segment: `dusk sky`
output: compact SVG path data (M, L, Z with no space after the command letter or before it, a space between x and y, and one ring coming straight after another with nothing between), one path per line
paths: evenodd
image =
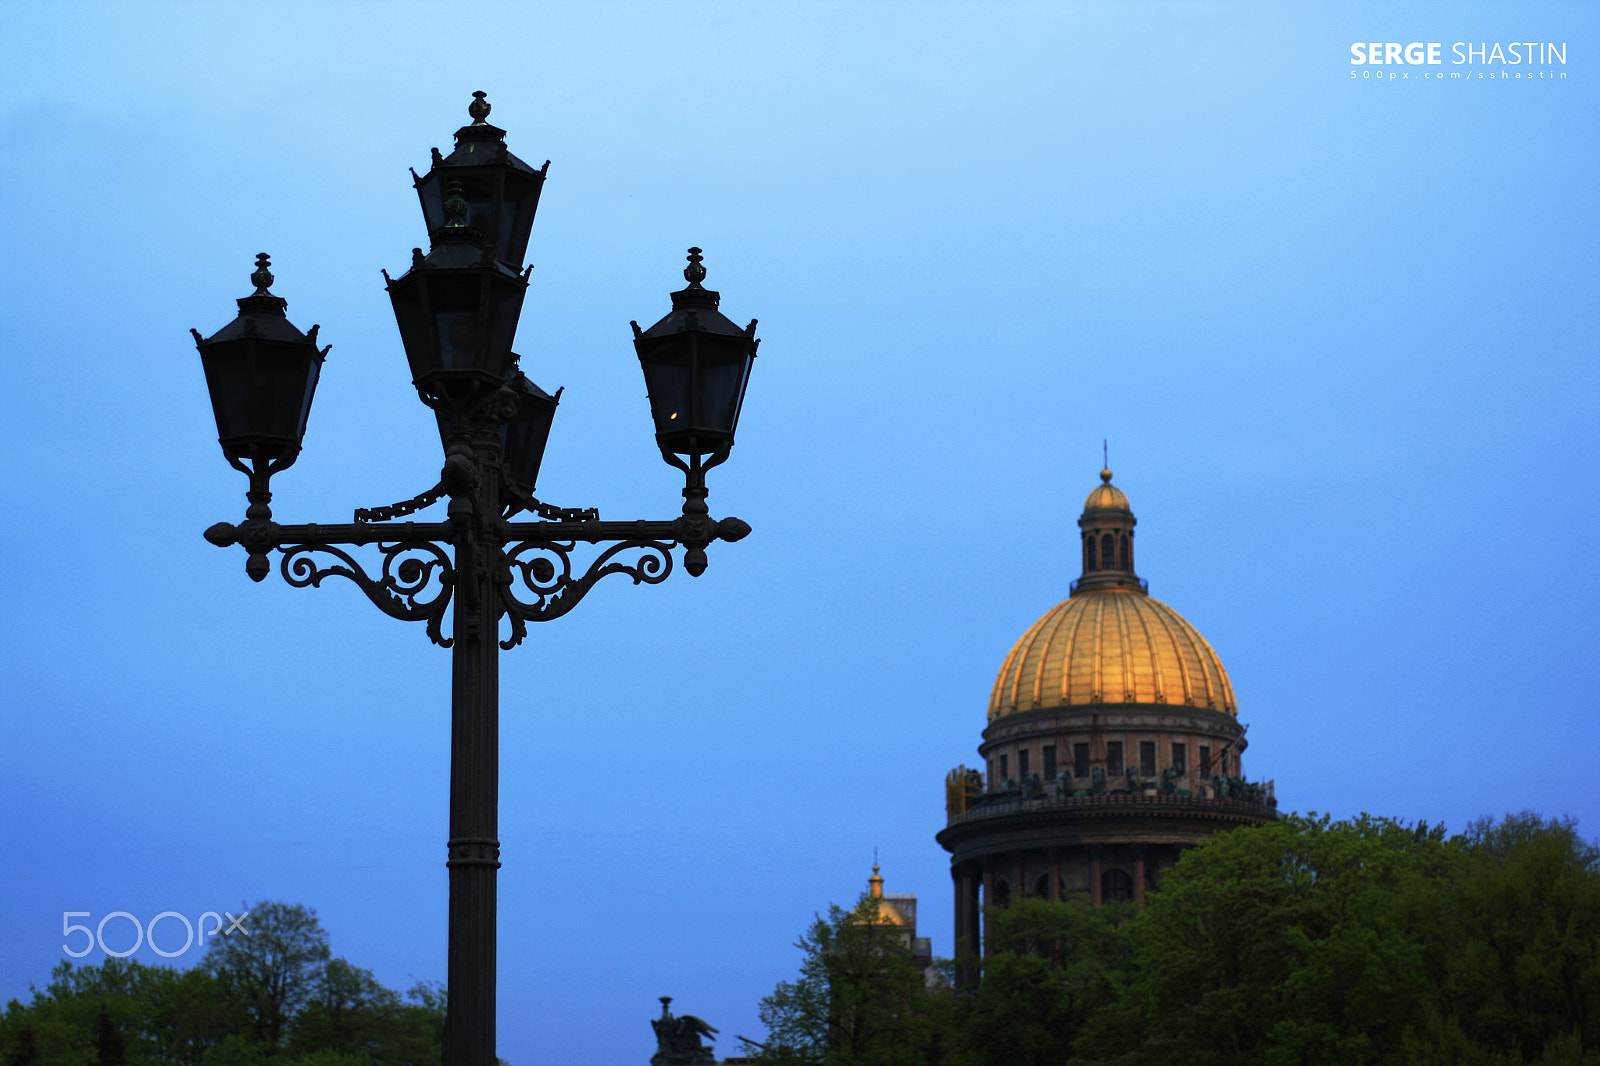
M562 395L538 495L612 519L675 517L682 480L657 454L628 322L661 318L695 244L728 316L762 336L733 457L709 476L711 513L749 522L748 540L711 546L708 572L648 588L613 577L501 660L500 1054L513 1064L644 1064L660 994L720 1029L721 1056L762 1035L756 1004L798 968L794 941L816 914L863 891L877 847L888 892L914 892L936 955L952 953L949 859L938 845L945 773L975 760L991 684L1010 646L1078 576L1078 517L1109 443L1109 462L1138 519L1139 573L1210 641L1229 671L1248 732L1247 777L1274 781L1282 810L1446 824L1531 808L1600 837L1600 427L1600 107L1594 3L783 4L0 3L0 165L11 200L0 263L5 594L0 647L0 1003L44 984L63 953L62 912L200 915L273 899L315 907L338 954L395 988L444 979L450 655L337 579L304 591L246 578L243 552L202 541L206 526L243 519L245 479L223 460L190 327L209 335L233 318L258 252L268 251L291 321L331 344L300 461L272 484L279 522L337 522L433 486L442 460L431 414L416 400L379 268L398 276L427 238L407 167L425 171L483 89L514 154L550 168L527 258L535 265L516 345L530 378ZM1441 44L1437 63L1352 64L1356 43Z

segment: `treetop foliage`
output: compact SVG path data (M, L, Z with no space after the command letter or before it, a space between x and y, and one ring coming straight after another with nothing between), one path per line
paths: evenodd
M761 1015L771 1034L756 1061L773 1066L898 1066L1222 1066L1338 1063L1342 1066L1600 1066L1600 850L1580 837L1573 822L1525 813L1472 823L1465 835L1366 815L1345 822L1310 814L1225 833L1186 853L1143 907L1022 898L984 912L987 954L959 967L979 975L973 987L939 988L836 970L832 959L849 959L850 913L834 908L801 939L802 974L762 1001ZM839 1019L859 1019L890 1038L863 1041L839 1030Z
M26 1005L13 999L0 1016L0 1061L9 1066L145 1066L158 1063L196 1066L435 1066L440 1060L445 1007L444 991L421 982L403 996L380 985L370 972L332 955L315 911L303 906L263 901L250 908L249 934L214 939L200 964L184 971L115 957L86 967L63 960L53 971L49 984Z
M794 982L784 982L760 1004L759 1015L768 1032L767 1040L749 1049L760 1066L801 1066L837 1062L871 1062L894 1066L913 1066L926 1060L927 1046L933 1034L929 1019L907 1005L921 1005L925 975L913 962L906 930L887 919L877 898L864 894L850 911L832 905L826 918L819 915L796 944L803 954L800 976Z

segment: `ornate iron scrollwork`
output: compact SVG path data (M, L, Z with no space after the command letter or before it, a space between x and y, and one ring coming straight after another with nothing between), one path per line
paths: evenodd
M512 510L529 510L544 520L514 524L499 516L495 492L480 495L482 468L457 449L448 456L439 485L408 502L358 511L356 523L345 525L281 525L273 521L264 497L252 505L243 524L217 523L204 533L217 546L240 544L248 550L247 572L258 581L269 572L268 552L282 551L281 573L292 588L319 587L323 578L334 575L352 580L385 614L403 621L426 621L429 639L439 647L452 648L457 641L442 634L446 611L468 611L465 633L495 640L506 651L524 642L528 622L548 621L569 612L602 577L623 573L635 584L661 584L674 569L673 548L684 548L683 568L696 577L705 569L705 547L714 540L739 541L751 528L738 518L710 519L699 493L687 493L684 514L670 521L601 521L595 508L555 508L508 486ZM443 497L452 496L451 513L444 522L372 521L411 513ZM360 545L374 545L382 557L381 569L364 568L348 550ZM581 573L575 572L573 554L578 544L606 545ZM509 637L499 641L501 617L510 619Z
M501 602L511 623L511 636L499 644L506 651L520 644L527 634L526 621L544 622L565 614L576 605L599 579L615 573L630 576L634 584L657 584L667 579L672 569L671 540L624 540L603 551L580 577L574 577L571 555L576 541L525 540L515 544L503 553ZM637 550L640 554L631 560L619 560L620 553ZM513 590L519 581L530 597L524 600Z
M359 563L346 551L326 543L303 543L282 546L281 573L290 587L319 587L323 577L334 576L346 577L358 585L373 604L392 617L405 621L426 620L428 637L439 646L449 648L453 640L442 635L442 618L451 601L456 574L445 548L429 540L402 540L377 543L384 560L378 578L370 577ZM320 565L313 553L324 553L338 560L331 565Z

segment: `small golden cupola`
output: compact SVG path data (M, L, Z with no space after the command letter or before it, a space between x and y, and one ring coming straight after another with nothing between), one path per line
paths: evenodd
M866 915L871 914L876 923L904 927L915 931L915 895L895 895L885 896L883 889L884 880L876 861L872 868L872 875L868 880L868 899L863 901L856 911L862 916L858 921L865 920Z
M1101 484L1089 492L1079 521L1082 546L1082 575L1073 587L1073 594L1107 588L1143 588L1134 568L1134 528L1137 521L1132 512L1126 495L1112 483L1112 472L1108 467L1100 472Z

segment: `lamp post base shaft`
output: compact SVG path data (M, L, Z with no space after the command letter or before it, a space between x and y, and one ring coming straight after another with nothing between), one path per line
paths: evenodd
M456 539L457 598L453 623L449 873L448 990L444 1062L449 1066L496 1066L497 882L499 863L498 806L498 599L493 566L485 565L483 556L498 552L498 545L484 543L470 518L463 516ZM490 514L497 514L497 501L490 490L476 502Z

